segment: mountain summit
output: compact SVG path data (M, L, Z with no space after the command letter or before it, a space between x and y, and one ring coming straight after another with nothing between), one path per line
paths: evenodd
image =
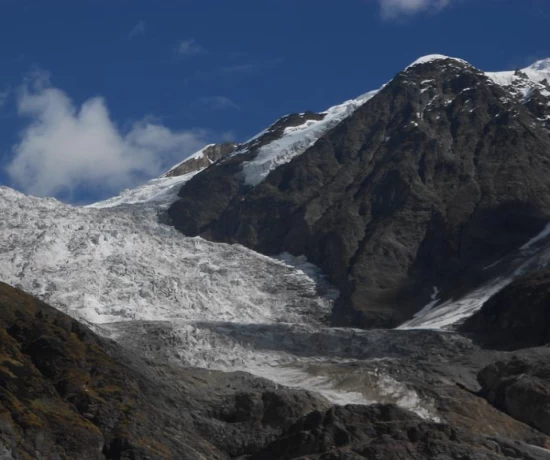
M320 114L308 113L286 116L267 130L185 183L169 212L175 226L187 235L200 235L211 240L238 243L269 255L285 252L304 256L321 268L342 293L334 313L335 323L373 327L394 327L408 319L430 301L435 285L441 299L456 297L487 279L484 268L513 252L542 230L550 218L550 160L550 138L547 124L550 117L550 97L545 60L517 72L484 73L463 60L432 54L414 62L378 91Z

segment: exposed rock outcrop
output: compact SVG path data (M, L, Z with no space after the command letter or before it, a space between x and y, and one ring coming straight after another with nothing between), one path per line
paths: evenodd
M167 172L164 177L171 177L180 176L194 172L199 171L208 167L212 164L237 150L238 144L232 143L223 143L221 144L213 144L206 147L199 153L187 159Z
M550 343L550 269L544 270L527 275L513 282L488 300L479 311L467 320L460 328L461 332L474 333L487 346L508 349L543 346Z
M519 443L515 444L496 438L486 438L463 430L451 428L447 425L423 422L415 416L393 406L347 406L332 408L325 412L313 412L292 425L282 436L257 454L250 457L251 460L270 460L297 459L342 460L379 459L389 460L472 459L498 460L517 458L526 459L546 459L550 453Z
M513 417L536 428L545 434L550 434L550 349L533 349L515 353L510 357L497 362L483 369L479 375L479 380L483 388L482 394L493 404Z

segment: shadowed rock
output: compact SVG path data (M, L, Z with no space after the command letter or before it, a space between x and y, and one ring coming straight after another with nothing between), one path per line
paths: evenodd
M540 346L550 343L550 270L544 270L527 275L515 281L489 299L480 310L467 320L460 328L461 332L475 333L480 341L487 346L506 349L515 349L527 347Z

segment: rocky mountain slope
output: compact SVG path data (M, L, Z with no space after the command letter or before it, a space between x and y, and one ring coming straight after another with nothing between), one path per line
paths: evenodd
M247 143L233 154L185 183L169 213L175 225L187 235L199 235L216 241L237 242L266 254L290 253L304 255L323 270L342 292L335 318L338 323L368 326L397 326L429 302L435 285L442 301L453 297L485 280L483 268L501 259L541 231L550 218L549 160L550 138L545 125L550 93L544 75L550 75L543 63L515 74L485 74L463 61L442 56L425 57L404 70L379 91L369 94L335 126L317 133L317 138L290 156L285 147L276 159L265 160L266 150L291 141L292 132L320 122L297 118L285 126L284 135L277 140L258 138L259 146Z

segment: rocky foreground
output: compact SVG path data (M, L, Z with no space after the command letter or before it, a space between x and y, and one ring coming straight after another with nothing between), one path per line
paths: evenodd
M530 460L550 458L550 445L547 407L550 403L549 374L541 364L550 362L550 351L546 348L503 355L499 352L484 351L474 346L450 364L448 360L429 359L434 350L427 353L425 360L387 362L387 367L397 373L415 375L419 390L432 394L442 422L427 421L392 404L365 406L333 406L325 399L309 392L284 388L243 373L225 373L174 366L161 360L143 361L117 344L100 337L73 319L17 289L0 284L0 453L4 459L295 459L299 458L318 459L519 459ZM540 382L538 388L526 393L517 382L520 372ZM470 374L480 367L479 382ZM479 387L477 393L466 386Z

